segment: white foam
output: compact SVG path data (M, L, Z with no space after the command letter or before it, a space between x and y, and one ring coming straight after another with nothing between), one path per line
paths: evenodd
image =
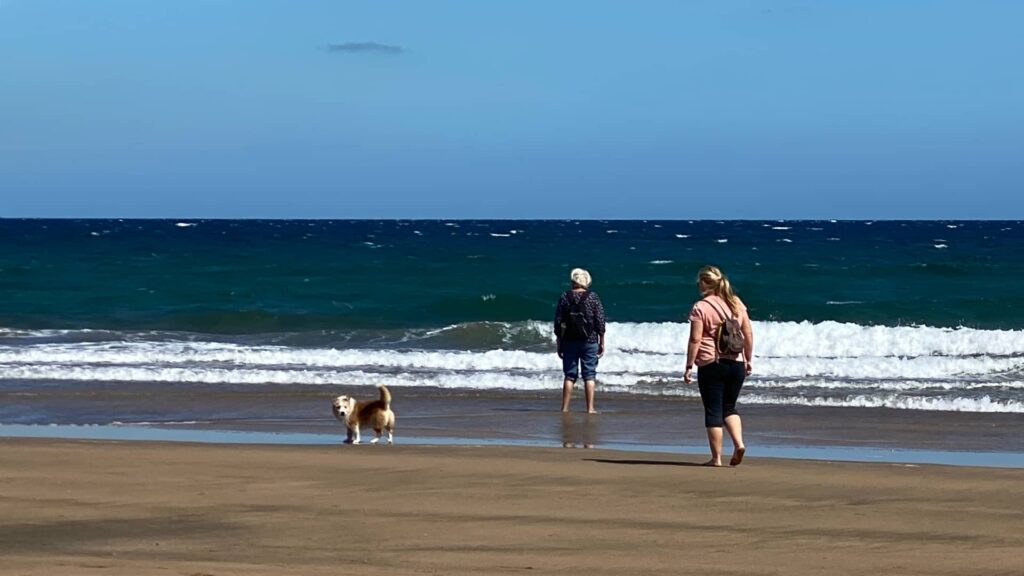
M0 380L175 382L242 384L363 384L384 378L401 379L401 384L474 389L499 388L529 390L558 388L561 376L550 322L476 323L407 332L400 348L307 348L196 341L166 340L166 335L141 333L130 335L84 331L38 331L0 330L0 334L22 338L42 337L40 342L0 346ZM885 327L833 322L754 322L755 343L754 376L748 380L747 389L781 403L813 403L820 395L822 405L871 405L928 410L967 401L960 409L997 410L998 406L1014 407L1016 401L1003 398L1024 398L1024 331L935 328L919 326ZM603 389L646 394L694 394L693 388L680 385L688 326L684 323L608 323L608 349L598 368ZM475 351L434 349L447 342L455 344L479 332L502 348ZM902 398L917 391L939 396L917 403L884 399L895 394ZM1000 395L991 405L970 403L982 392ZM80 333L84 341L50 342L47 337L75 338ZM852 394L869 400L850 400Z
M671 264L674 262L671 260L653 260L648 263L654 265L660 265Z
M836 407L883 408L910 410L999 413L1024 413L1024 403L1012 400L1004 401L996 401L987 396L975 399L963 398L952 398L910 397L893 394L880 396L861 395L843 398L809 397L792 396L784 397L768 397L750 394L743 397L743 402L750 404L763 404L809 406Z
M868 326L830 321L816 323L806 322L765 322L752 322L756 344L755 355L760 357L823 358L846 357L856 358L895 357L911 357L933 355L957 356L978 355L1005 356L1024 355L1024 330L985 330L966 328L941 328L921 326ZM609 347L658 353L674 353L681 350L688 333L687 323L612 323L608 325Z
M297 348L278 346L244 346L224 343L180 342L43 344L30 346L0 346L0 368L80 368L84 367L165 368L285 368L294 370L355 369L371 367L378 370L475 371L505 372L528 371L542 372L558 366L553 345L546 351L492 349L483 351L412 349L402 350ZM759 376L767 378L829 378L849 380L933 379L951 376L988 380L1024 371L1024 357L1017 355L994 356L990 355L842 356L803 356L769 355L773 342L767 341L757 347L767 351L755 359ZM685 361L682 330L674 330L675 334L665 334L667 351L653 352L629 348L630 340L611 328L608 333L608 352L601 362L602 372L642 375L668 375L680 373Z

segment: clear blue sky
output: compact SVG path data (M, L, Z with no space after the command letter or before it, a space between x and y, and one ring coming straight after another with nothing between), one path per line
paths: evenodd
M95 217L227 217L789 218L1024 218L1024 1L620 1L248 0L0 0L0 216Z

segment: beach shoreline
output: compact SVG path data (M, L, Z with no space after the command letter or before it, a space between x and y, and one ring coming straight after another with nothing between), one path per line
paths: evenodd
M344 427L330 414L330 400L335 393L369 397L373 388L284 385L236 386L190 384L150 385L99 382L78 384L74 389L8 383L0 391L8 416L0 427L0 436L127 440L314 445L337 444L345 437ZM474 391L392 386L397 422L395 442L402 444L545 446L584 445L625 451L707 454L701 404L696 398L598 392L598 416L582 414L582 398L575 398L571 414L559 413L557 391ZM1024 467L1024 439L1020 434L1021 415L869 408L784 406L745 404L741 395L746 441L752 455L786 458L925 463Z
M6 509L0 524L0 570L18 575L57 574L470 574L526 571L533 574L671 574L714 571L732 574L1005 574L1020 571L1024 536L1016 528L1024 518L1018 490L1024 471L1017 469L802 461L750 457L738 468L710 469L697 465L701 458L676 454L499 446L274 446L21 439L0 439L0 493Z

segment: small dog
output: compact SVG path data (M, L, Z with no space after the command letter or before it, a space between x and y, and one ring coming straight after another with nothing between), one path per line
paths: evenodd
M355 444L360 444L360 425L367 425L372 427L376 434L371 443L375 444L379 442L383 431L387 431L387 444L393 444L393 434L395 422L395 415L390 406L391 402L391 394L386 386L379 384L380 398L374 401L358 401L354 398L343 395L334 399L332 403L332 410L335 417L346 425L347 431L347 437L344 443Z

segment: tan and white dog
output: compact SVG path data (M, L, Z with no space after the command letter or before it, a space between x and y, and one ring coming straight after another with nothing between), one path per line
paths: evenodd
M360 425L371 426L375 432L375 436L371 443L378 444L383 431L387 431L387 444L393 444L393 434L395 423L395 415L390 406L391 402L391 394L386 386L378 384L380 392L380 399L372 401L358 401L353 397L342 395L334 399L332 403L332 410L335 417L346 425L347 431L346 443L355 444L360 444Z

